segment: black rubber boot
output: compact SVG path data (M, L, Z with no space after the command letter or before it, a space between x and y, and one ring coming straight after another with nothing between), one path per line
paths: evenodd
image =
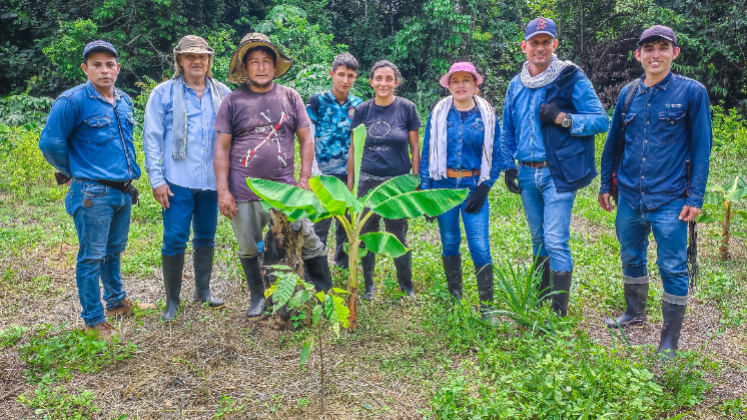
M224 301L212 295L209 287L213 264L214 247L203 247L201 248L195 248L193 254L193 262L195 281L195 285L194 300L203 303L207 302L209 307L215 309L224 307Z
M367 258L368 254L366 257L362 258L361 262L364 280L365 287L365 291L361 298L365 300L372 300L375 298L375 294L376 290L374 286L375 258Z
M649 287L649 283L643 284L624 284L624 294L627 307L626 311L621 316L614 318L608 318L603 321L608 328L618 328L619 327L640 325L644 324L647 320L646 310Z
M678 344L687 306L683 305L673 304L663 301L662 304L662 312L663 320L660 343L657 351L663 358L673 359L677 357Z
M415 299L416 297L413 286L412 279L412 268L411 264L412 254L409 250L405 255L394 259L394 263L397 273L398 282L402 291L406 293L408 297Z
M567 314L570 294L569 294L572 282L572 272L570 271L563 272L551 271L551 282L553 285L553 292L561 292L552 295L552 307L557 316L564 318Z
M310 281L315 287L317 291L324 291L326 294L332 286L332 281L329 266L326 255L313 258L304 261L304 265L307 273L307 276Z
M171 323L176 320L178 307L180 302L179 298L182 284L182 276L184 261L184 253L172 256L166 255L162 255L162 268L166 297L165 301L166 305L161 319L166 323Z
M550 298L552 290L551 287L551 279L550 258L546 256L538 256L536 259L535 273L541 272L541 281L537 287L540 294L538 304L540 304Z
M475 267L480 305L480 311L483 320L493 325L497 324L497 320L494 314L490 313L493 310L492 305L494 297L493 266L491 264L480 267Z
M462 300L463 284L463 279L461 255L457 255L455 256L442 256L442 259L449 292L458 300Z
M257 317L263 314L265 305L264 290L264 285L259 266L258 257L251 258L240 258L241 263L247 282L251 300L250 305L247 311L247 317L252 318Z

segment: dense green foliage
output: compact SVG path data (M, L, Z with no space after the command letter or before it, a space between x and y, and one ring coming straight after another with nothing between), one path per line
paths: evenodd
M674 70L705 83L714 101L723 100L726 107L744 106L747 95L747 38L741 36L747 28L747 4L743 2L680 0L543 0L528 2L517 0L416 0L412 1L378 0L349 1L331 0L217 1L179 0L115 0L104 2L88 2L80 0L7 0L0 8L0 95L27 92L52 96L84 79L79 67L84 43L99 38L111 41L120 50L123 71L117 84L134 94L146 76L156 81L171 73L172 50L179 37L192 33L205 36L216 51L215 73L220 80L225 77L233 50L245 33L252 31L266 32L292 56L296 63L283 82L296 88L304 97L328 85L326 71L334 55L347 50L360 59L362 76L375 61L388 58L400 66L405 80L399 92L414 101L422 112L428 112L435 101L446 92L436 84L438 76L455 60L472 60L487 77L482 89L486 97L500 107L507 82L516 74L523 59L518 45L526 22L540 14L557 19L561 41L560 56L577 62L588 73L606 106L612 106L621 86L642 72L631 54L642 28L658 23L670 25L679 33L683 52ZM366 98L371 92L363 79L355 89Z

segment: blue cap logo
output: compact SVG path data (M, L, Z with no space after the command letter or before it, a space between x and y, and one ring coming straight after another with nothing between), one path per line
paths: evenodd
M557 31L555 22L551 19L543 17L538 18L533 20L527 25L525 32L525 40L528 40L532 37L538 34L546 34L551 36L555 38Z

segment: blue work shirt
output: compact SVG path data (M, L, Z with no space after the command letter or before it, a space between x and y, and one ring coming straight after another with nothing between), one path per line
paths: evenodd
M45 159L60 172L69 177L108 181L125 181L139 178L141 174L137 161L133 141L133 133L135 121L132 102L128 95L115 87L114 106L104 98L89 81L62 93L55 101L39 140L39 146Z
M160 84L153 89L146 105L143 134L143 142L145 157L145 165L151 185L154 189L168 182L186 188L206 190L216 190L216 180L213 165L217 133L213 127L216 115L211 100L211 83L207 82L201 100L192 88L184 84L185 92L184 96L187 116L186 139L186 151L184 159L175 160L172 155L173 145L172 137L173 117L174 79ZM226 96L230 91L225 85L220 84Z
M466 118L462 118L462 114L453 104L447 116L447 168L457 170L481 170L484 139L484 123L480 112L477 106L468 112ZM432 113L426 125L423 143L422 156L420 166L421 189L430 189L432 181L429 174L430 132ZM501 128L498 119L496 118L494 135L490 178L484 182L490 188L500 176L501 168L501 155L500 142Z
M646 86L642 77L625 119L626 126L624 151L618 172L618 186L620 195L633 208L638 208L642 199L648 209L654 209L685 195L687 184L686 161L692 160L692 175L687 199L684 205L702 208L709 168L709 162L712 143L712 131L708 95L703 85L691 79L670 73L667 77L652 87ZM601 193L610 193L612 186L612 172L615 158L616 146L620 133L622 106L629 87L625 86L619 95L610 129L601 159Z
M362 103L362 99L350 94L342 105L331 91L324 92L312 95L306 107L306 111L313 125L314 148L316 168L319 173L329 175L347 175L347 165L351 136L350 128L356 107Z
M545 103L545 96L548 85L540 88L532 89L526 88L521 81L521 76L517 75L511 82L508 88L504 105L502 139L501 146L503 150L503 169L515 168L515 161L536 162L545 162L547 159L539 116L541 104ZM609 126L609 118L597 96L591 83L585 76L573 86L572 99L578 113L571 114L572 122L570 132L572 137L583 137L606 132Z

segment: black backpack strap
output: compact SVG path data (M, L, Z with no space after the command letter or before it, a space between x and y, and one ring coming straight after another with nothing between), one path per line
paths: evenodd
M626 129L625 118L632 102L638 90L640 79L637 79L628 84L628 89L624 98L619 129L619 134L616 147L615 159L613 165L613 182L612 195L616 202L618 201L617 176L624 151L625 141L625 133Z

